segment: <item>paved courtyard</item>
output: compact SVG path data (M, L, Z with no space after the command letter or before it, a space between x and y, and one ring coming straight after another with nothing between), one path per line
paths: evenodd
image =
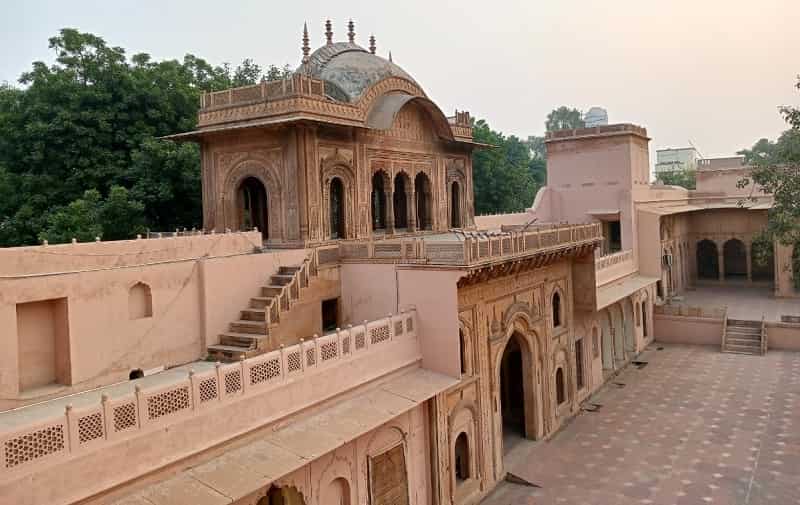
M721 353L713 347L666 345L660 352L653 345L639 358L649 363L642 368L631 366L612 381L625 386L609 384L589 401L602 405L597 412L582 412L548 442L521 442L506 456L507 468L541 488L504 483L484 501L484 505L549 504L612 505L652 504L661 505L710 504L784 505L800 503L800 353L771 351L764 357Z

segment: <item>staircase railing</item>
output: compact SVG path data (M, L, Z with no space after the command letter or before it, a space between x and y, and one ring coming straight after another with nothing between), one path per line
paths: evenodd
M265 318L267 329L272 324L277 324L280 320L280 313L288 311L291 307L293 302L300 299L301 289L308 287L310 279L318 274L318 262L317 251L313 250L303 262L296 272L294 272L291 280L281 287L280 293L269 301L265 307Z

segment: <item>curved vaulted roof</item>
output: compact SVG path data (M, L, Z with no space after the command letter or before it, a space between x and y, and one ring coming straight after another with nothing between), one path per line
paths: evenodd
M367 89L380 81L390 77L399 77L417 84L412 77L400 67L394 63L372 53L357 44L349 42L337 42L322 46L311 54L307 62L303 64L295 72L324 80L326 84L326 92L334 99L345 102L356 102L364 93Z

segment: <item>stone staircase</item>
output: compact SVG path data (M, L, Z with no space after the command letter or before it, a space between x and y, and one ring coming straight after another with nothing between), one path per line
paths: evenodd
M262 286L259 294L251 298L248 307L241 310L239 319L231 322L227 332L220 334L220 343L208 346L208 360L229 362L251 357L270 351L270 330L273 330L290 309L294 302L300 298L302 288L308 287L310 278L318 275L316 254L312 253L302 264L295 266L281 266L277 272L270 276L268 284Z
M765 351L764 324L763 320L761 321L733 319L726 319L723 340L722 352L755 355L763 355Z

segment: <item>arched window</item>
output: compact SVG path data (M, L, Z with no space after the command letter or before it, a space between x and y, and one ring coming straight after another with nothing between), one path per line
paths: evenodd
M291 505L304 503L302 495L296 488L290 486L288 487L279 487L272 485L265 496L258 500L257 505Z
M372 210L373 230L382 230L386 228L386 188L384 183L385 175L384 171L377 171L373 174L372 181Z
M457 437L455 443L455 458L454 465L456 482L460 484L470 478L469 442L466 433L462 432Z
M129 380L133 380L138 379L144 377L144 372L140 369L133 369L129 374Z
M417 218L417 229L422 230L427 230L432 229L432 223L431 212L432 208L431 197L431 184L428 177L425 173L421 172L414 178Z
M153 311L151 289L146 283L139 282L130 288L129 293L129 319L136 319L147 318L152 317Z
M325 504L338 505L350 505L350 487L348 481L344 478L340 477L335 479L329 484L325 499Z
M344 186L341 179L337 177L333 177L330 182L330 233L332 239L338 239L345 238L345 201Z
M560 293L557 291L555 291L552 296L552 313L553 327L556 328L561 326L562 322L561 304Z
M451 217L451 222L450 224L451 228L461 228L460 201L460 189L458 181L453 181L451 185L451 203L450 207Z
M395 177L394 182L393 204L395 224L395 229L408 229L408 222L409 210L408 199L410 195L410 182L407 174L403 172L399 172Z
M459 331L459 339L460 369L462 375L467 373L466 358L466 347L463 332L460 328Z
M564 403L566 399L563 368L559 367L556 372L556 377L555 375L556 382L556 386L557 404L560 405Z

